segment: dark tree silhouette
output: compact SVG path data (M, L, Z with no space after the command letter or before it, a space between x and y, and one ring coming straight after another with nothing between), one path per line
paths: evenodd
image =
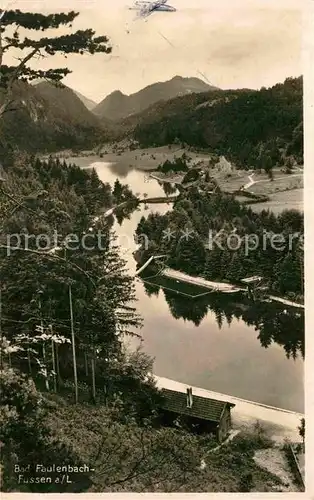
M301 420L301 423L299 427L298 428L300 437L301 437L303 441L303 445L304 445L305 439L305 420L303 417Z
M57 30L62 27L72 28L72 24L80 13L75 12L48 14L24 12L17 10L9 10L1 14L0 23L0 87L2 95L0 109L0 117L6 112L14 109L14 89L17 82L30 82L39 78L61 85L61 80L72 71L68 68L53 68L46 70L32 68L31 63L34 59L50 57L60 54L66 57L70 54L84 54L111 53L111 48L107 36L95 36L93 29L79 30L65 34L52 36L32 37L33 32L45 32L52 29ZM21 52L17 64L8 66L5 62L5 57L10 51Z

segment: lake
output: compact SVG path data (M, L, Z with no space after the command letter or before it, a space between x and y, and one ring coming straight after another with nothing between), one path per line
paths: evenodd
M140 344L145 352L155 358L154 365L154 373L183 383L298 412L304 412L303 378L304 364L301 353L304 345L304 318L299 309L284 309L284 306L269 304L252 305L239 302L231 297L219 296L196 299L190 299L144 284L140 279L136 279L137 308L143 319L144 326L140 332L143 340ZM121 182L128 184L134 193L146 194L150 197L164 196L164 190L157 181L149 178L146 172L101 162L96 157L67 160L84 168L94 167L102 181L113 184L118 177ZM120 225L116 222L114 227L122 247L121 251L132 273L136 270L136 265L132 253L136 248L133 236L140 218L150 212L164 213L171 208L171 204L156 204L148 206L142 206ZM133 348L138 341L132 339L129 343Z

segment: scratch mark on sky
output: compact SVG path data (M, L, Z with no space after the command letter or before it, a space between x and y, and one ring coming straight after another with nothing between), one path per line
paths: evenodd
M160 36L172 47L176 49L177 47L165 36L159 31L157 31ZM213 86L213 83L208 79L204 73L198 70L196 72L203 77L208 84Z
M174 44L159 31L158 32L158 33L168 44L174 48L176 48Z
M203 72L202 72L198 70L197 73L201 75L206 81L207 83L213 86L213 83L211 82L210 81Z

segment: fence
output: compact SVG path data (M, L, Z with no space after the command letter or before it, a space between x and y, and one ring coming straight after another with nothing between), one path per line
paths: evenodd
M293 473L296 481L298 485L302 488L303 492L305 489L305 482L304 478L300 469L299 463L293 448L291 444L287 444L285 448L286 448L287 457Z

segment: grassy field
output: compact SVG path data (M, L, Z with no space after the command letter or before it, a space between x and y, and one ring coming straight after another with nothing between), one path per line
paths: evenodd
M152 178L154 178L162 182L167 182L172 184L176 184L181 183L184 177L184 174L164 174L160 172L158 172L150 174Z
M249 189L250 191L257 194L264 194L269 195L273 193L291 190L302 189L303 187L303 174L294 176L292 175L283 175L275 177L274 175L274 180L272 181L259 182L253 185ZM255 176L252 178L255 179Z
M271 197L268 202L252 205L255 211L259 211L263 209L269 209L277 213L285 209L294 209L303 210L303 170L297 167L291 175L286 174L279 168L273 168L273 181L270 181L266 173L262 171L238 170L227 162L211 167L209 154L191 152L174 145L154 148L138 149L133 151L127 150L120 152L114 151L112 145L107 145L103 147L101 155L94 152L88 151L81 153L82 157L94 155L94 161L100 161L119 164L127 169L135 168L145 171L155 171L159 165L167 160L173 161L177 157L181 157L184 152L191 158L193 164L202 162L205 168L209 168L209 173L218 183L221 189L226 192L233 192L245 186L247 190L258 195L265 195ZM158 173L158 177L166 182L180 182L184 176L180 175L164 176ZM55 156L65 157L70 156L70 152L63 151ZM246 198L239 196L238 201L245 201ZM251 180L255 182L250 185ZM71 160L75 162L75 157Z
M218 182L219 186L223 191L228 192L233 192L240 189L243 186L248 183L248 173L244 171L233 172L229 174L225 174L221 172L218 172L212 169L210 172L212 176Z
M215 178L221 188L225 191L232 192L241 188L241 187L249 184L251 180L254 181L251 186L246 188L250 191L257 194L270 194L277 191L283 191L293 189L298 189L303 187L303 175L302 171L297 170L290 175L286 174L279 168L273 169L273 181L271 181L266 173L258 171L251 171L231 169L230 171L222 171L215 167L210 169L211 176Z
M249 198L244 196L235 196L235 199L241 203L247 203L249 200Z
M177 157L181 157L185 153L190 157L192 162L196 163L200 161L209 162L210 158L210 155L199 153L200 154L187 151L177 146L167 146L143 149L139 149L132 151L126 150L120 153L112 151L111 147L103 147L101 161L110 162L116 162L121 165L125 165L142 170L147 170L149 171L156 170L159 165L167 160L172 161Z
M284 210L288 210L295 209L304 212L303 195L303 189L294 189L294 190L278 192L270 195L270 200L267 202L255 204L252 204L251 208L255 211L268 210L266 209L273 211L276 215Z

